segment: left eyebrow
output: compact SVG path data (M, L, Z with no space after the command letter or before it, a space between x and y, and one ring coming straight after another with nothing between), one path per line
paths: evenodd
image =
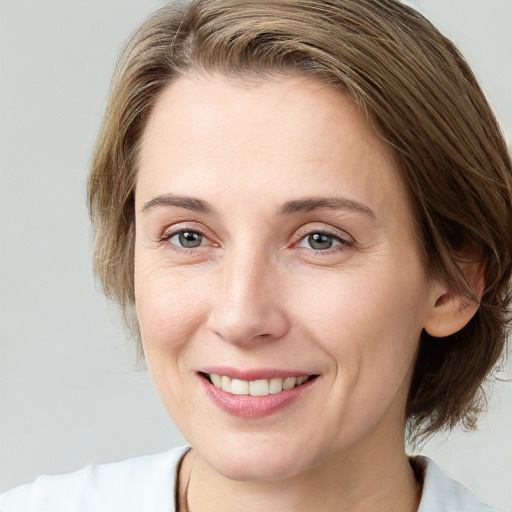
M347 198L337 197L314 197L312 198L308 198L289 201L282 206L278 212L278 215L282 216L297 213L303 213L313 211L319 209L342 209L364 214L375 220L376 216L373 210L364 204Z

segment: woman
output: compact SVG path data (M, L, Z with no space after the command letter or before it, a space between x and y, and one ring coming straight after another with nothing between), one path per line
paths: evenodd
M163 402L192 448L83 470L74 474L43 479L3 495L2 510L319 510L468 511L489 510L424 458L408 459L404 447L404 430L416 441L460 422L472 428L479 410L479 387L503 351L509 317L512 234L511 164L496 122L470 70L452 45L416 12L393 0L244 2L203 0L183 5L169 4L147 20L131 40L121 61L93 161L89 185L90 211L97 230L95 266L108 296L118 300L136 334Z

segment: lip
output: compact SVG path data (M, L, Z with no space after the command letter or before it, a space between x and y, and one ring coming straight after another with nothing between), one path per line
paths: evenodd
M245 380L252 380L276 378L284 378L294 376L308 375L308 373L299 372L295 373L281 370L251 370L245 371L230 369L221 369L217 367L214 371L206 371L198 373L199 380L206 394L215 405L231 415L243 418L262 418L273 414L295 402L312 388L318 379L314 378L297 387L274 394L264 396L236 395L223 391L212 384L202 373L215 373Z

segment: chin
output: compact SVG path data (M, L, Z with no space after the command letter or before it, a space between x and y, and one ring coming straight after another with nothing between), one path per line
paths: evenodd
M289 478L307 469L309 465L304 458L305 452L298 447L291 446L289 442L275 435L273 439L263 436L255 436L253 432L250 436L236 435L222 443L203 442L201 446L194 447L199 455L217 472L226 478L237 481L274 481Z

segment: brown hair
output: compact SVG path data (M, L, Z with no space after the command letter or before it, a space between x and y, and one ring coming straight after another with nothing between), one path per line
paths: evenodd
M416 214L420 250L427 274L443 281L467 300L477 300L459 265L475 253L485 264L485 290L477 313L463 330L439 341L423 333L407 405L407 416L412 437L424 436L460 423L472 429L482 404L481 384L503 352L510 318L510 281L512 262L512 164L497 122L469 67L454 45L417 12L395 0L195 0L184 4L172 3L158 10L143 23L126 46L120 60L92 162L88 192L91 217L96 229L95 270L101 279L107 296L118 301L128 319L133 318L134 290L133 274L134 200L139 144L150 112L165 87L189 70L216 71L238 77L291 72L318 76L352 96L396 157L401 177L407 188ZM136 319L131 326L138 336Z

